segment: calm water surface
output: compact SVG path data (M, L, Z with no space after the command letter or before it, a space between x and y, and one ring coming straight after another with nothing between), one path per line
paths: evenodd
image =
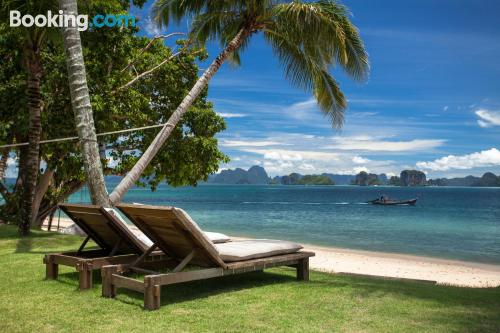
M500 188L419 187L415 188L384 187L328 186L202 185L195 188L191 187L173 188L163 185L155 192L141 188L132 189L123 201L163 205L173 205L185 209L203 229L227 233L231 235L285 239L318 245L411 254L500 264ZM419 198L417 206L378 206L364 203L383 194L399 199ZM88 201L88 195L86 190L71 197L72 202Z

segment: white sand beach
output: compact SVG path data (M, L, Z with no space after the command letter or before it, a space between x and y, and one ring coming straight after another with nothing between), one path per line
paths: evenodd
M310 265L311 269L332 273L338 273L374 276L386 278L421 280L432 282L439 284L479 288L500 286L500 265L493 265L451 260L433 258L400 254L317 246L305 244L304 249L317 253L315 257L311 258ZM67 233L74 233L72 220L60 218L60 232ZM56 230L58 220L54 218L52 230ZM232 239L246 239L242 237L232 237ZM46 230L46 224L41 228Z

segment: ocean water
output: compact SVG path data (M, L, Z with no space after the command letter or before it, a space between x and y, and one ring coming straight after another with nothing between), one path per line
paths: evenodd
M429 256L478 262L500 264L500 188L418 187L411 188L395 187L319 186L229 185L202 185L197 187L186 187L176 188L161 186L154 192L144 188L135 188L129 191L124 201L160 205L174 205L187 211L203 229L238 236L283 239L318 245ZM417 206L381 206L366 204L367 201L378 197L383 194L392 198L407 199L418 197ZM71 202L88 202L88 193L84 191L71 196Z

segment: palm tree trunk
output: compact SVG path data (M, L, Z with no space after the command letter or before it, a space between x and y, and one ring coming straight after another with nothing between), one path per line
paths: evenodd
M76 26L62 28L62 30L67 57L67 64L72 105L83 157L83 161L92 202L97 205L108 207L110 206L109 198L105 185L94 122L87 83L85 67L79 31ZM76 0L59 0L60 8L67 14L77 15L77 4Z
M204 73L197 81L188 94L170 117L166 124L154 139L150 145L127 175L122 180L113 191L110 196L111 203L114 205L119 203L125 194L134 184L140 177L142 173L161 148L179 121L206 86L210 80L231 53L235 50L240 47L243 42L251 33L250 29L241 29L238 33L225 48L215 59Z
M23 189L21 211L21 220L18 228L21 235L28 235L31 223L33 222L33 205L39 168L39 143L41 135L41 117L42 103L40 89L40 81L42 73L42 68L39 50L35 47L31 46L26 48L26 54L28 74L27 91L27 98L29 117L28 149L26 159L25 178L23 182Z

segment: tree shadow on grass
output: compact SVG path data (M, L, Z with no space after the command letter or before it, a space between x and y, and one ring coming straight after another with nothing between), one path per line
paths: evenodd
M294 269L280 268L264 272L255 272L165 286L161 287L161 306L173 305L191 301L206 299L213 296L250 289L275 285L281 285L274 289L269 289L274 293L292 293L289 297L298 298L296 289L300 288L301 298L314 298L320 295L330 294L346 298L342 302L358 304L356 300L362 299L373 307L367 311L374 311L376 317L386 307L390 308L400 303L402 312L394 314L407 316L404 311L406 302L414 303L423 300L420 311L426 312L424 317L411 319L433 326L439 327L445 323L450 323L458 331L499 331L500 325L500 288L490 288L476 289L434 285L430 285L426 283L400 280L382 280L377 278L345 276L322 273L313 273L309 282L296 282ZM119 289L116 300L143 310L143 294L124 289ZM67 272L60 275L60 282L69 285L73 285L78 291L78 272ZM97 270L93 275L94 288L100 289L102 287L100 274ZM314 302L314 299L309 299L306 303ZM357 306L367 307L361 303Z
M0 242L17 241L15 247L14 253L44 253L48 251L31 251L35 247L42 247L46 244L49 248L52 244L51 239L57 238L57 244L59 245L74 244L75 239L71 237L60 237L60 234L53 232L46 232L38 230L32 230L29 236L21 237L18 232L17 226L13 225L0 225Z
M343 294L352 299L376 300L389 299L393 302L408 302L423 301L437 311L430 311L428 320L437 324L445 322L453 323L459 331L491 331L500 332L500 287L494 288L470 288L430 284L425 282L398 280L385 280L380 278L345 276L347 275L331 275L327 277L323 277L310 284L310 288L319 288L323 291L333 293L341 288L350 288ZM322 275L327 273L320 273Z
M210 279L194 281L161 287L161 306L180 303L207 298L216 295L277 284L282 284L296 282L296 278L293 276L268 272L253 272ZM143 308L143 294L124 289L119 289L117 296L118 300L122 302ZM120 293L134 300L133 302L120 297Z
M53 252L57 252L51 248L50 236L41 236L46 238L42 241L40 237L34 238L30 237L19 239L17 243L16 242L16 247L14 253L20 253L41 254L45 254ZM66 246L70 246L74 244L74 240L64 240L58 239L57 244L59 248ZM32 250L35 248L47 248L47 250L38 250L40 251Z
M39 238L59 236L57 232L52 231L50 232L34 229L32 229L29 235L22 238L19 233L16 225L0 225L0 240L19 239Z
M428 317L422 320L428 321L437 325L446 322L453 322L458 329L468 330L473 327L489 331L493 327L500 326L500 288L464 288L448 286L432 285L427 283L412 281L383 280L375 278L339 276L332 275L314 274L310 282L296 282L295 276L291 275L292 270L283 268L278 271L248 273L211 279L190 282L162 287L161 297L161 306L174 304L207 298L215 295L268 286L274 284L282 284L287 287L291 283L300 283L300 287L305 297L328 293L345 295L349 302L358 299L372 299L376 303L382 300L389 306L399 303L404 307L405 302L425 301L421 307L431 306L434 310L428 312ZM143 295L129 290L120 289L117 297L122 302L142 308ZM288 288L284 288L282 292L286 293ZM121 293L128 297L120 297Z
M348 286L354 290L358 296L365 297L374 297L375 293L377 297L388 295L396 295L419 299L436 301L445 305L459 305L478 304L482 303L491 304L491 299L500 307L500 287L494 288L471 288L429 284L425 282L398 280L387 280L375 277L358 277L342 275L329 275L333 278L315 281L311 286L318 286L322 288L330 286L333 288L338 288L340 284Z
M68 247L75 247L75 241L78 241L78 239L71 236L69 237L61 237L61 235L54 232L37 232L25 237L19 237L8 238L11 240L17 239L16 247L14 253L46 254L52 252L58 252L51 247L56 243L59 248L64 248L67 250ZM47 250L35 251L34 252L33 248L42 248ZM57 243L53 241L57 239Z
M54 281L65 285L72 286L76 289L74 290L80 292L84 292L88 290L79 290L79 274L76 270L71 272L58 273L58 278L55 280L47 280L45 277L41 280L46 281ZM92 274L92 281L93 285L92 289L94 288L101 289L102 285L101 280L100 270L94 270Z
M54 280L49 280L44 277L42 280L45 281L54 281L65 285L74 286L75 290L79 290L79 276L78 272L74 271L76 272L70 272L60 273L58 274L58 278ZM95 279L95 273L93 276L93 283L100 282L100 280Z

